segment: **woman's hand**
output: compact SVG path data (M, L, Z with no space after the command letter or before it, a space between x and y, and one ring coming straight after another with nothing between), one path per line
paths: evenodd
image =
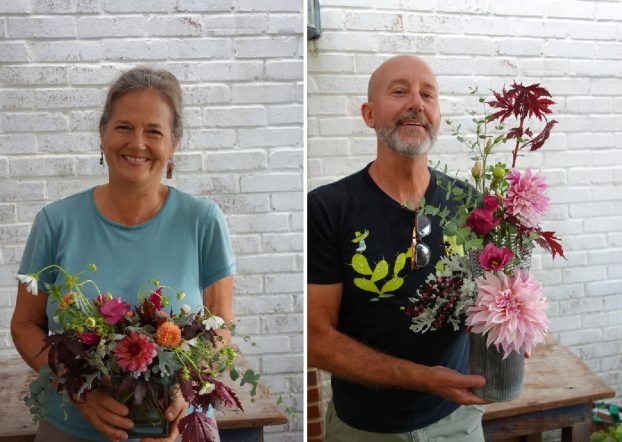
M184 399L179 389L179 385L177 383L171 390L171 402L165 412L165 418L170 422L168 438L145 438L141 439L141 442L175 442L179 434L178 425L179 421L186 413L188 407L188 403Z
M132 421L125 417L129 412L127 407L114 399L111 395L102 388L98 388L90 392L81 400L74 401L74 405L86 420L111 441L128 440L128 434L123 429L130 429L135 425Z

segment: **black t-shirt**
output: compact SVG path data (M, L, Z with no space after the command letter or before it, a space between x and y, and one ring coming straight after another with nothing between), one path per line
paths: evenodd
M441 365L466 374L468 369L468 336L464 329L455 332L451 326L421 334L410 330L411 321L402 308L410 306L408 298L413 296L430 273L434 272L434 265L443 253L442 234L438 218L429 216L432 225L431 234L420 239L433 251L430 265L411 271L409 252L414 222L414 212L396 202L382 191L369 176L368 167L337 182L317 188L308 194L308 282L314 284L343 283L343 291L338 320L338 330L368 346L394 356L429 366ZM392 433L410 431L432 424L453 412L458 404L424 392L389 389L375 389L332 376L333 399L337 415L350 426L367 431ZM446 199L447 182L452 179L437 171L430 169L431 177L425 198L427 204L454 209L454 203ZM446 184L437 186L439 178ZM459 182L452 184L465 186Z

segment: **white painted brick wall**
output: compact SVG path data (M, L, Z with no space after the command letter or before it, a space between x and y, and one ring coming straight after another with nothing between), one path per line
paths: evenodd
M97 126L107 87L122 70L144 63L171 70L182 82L185 102L185 133L176 161L174 185L183 190L217 200L228 219L238 263L235 303L240 332L252 335L258 346L240 345L276 391L285 391L290 404L302 415L303 249L303 42L303 2L299 0L156 0L148 2L120 0L0 0L0 359L16 356L9 333L9 321L14 304L17 271L31 222L44 204L105 181L107 171L99 166L99 141ZM267 440L275 441L303 440L301 419L270 430Z
M617 391L617 403L622 401L622 201L622 65L622 4L618 1L577 0L508 2L480 0L443 0L416 2L349 0L326 0L321 2L323 34L319 40L308 44L308 188L314 188L360 169L375 156L375 136L362 122L358 110L365 97L367 76L387 57L402 53L411 53L423 56L437 73L440 85L442 111L445 117L462 118L466 110L477 109L477 102L467 95L467 86L479 86L479 91L498 90L514 81L539 82L549 89L557 103L553 108L559 124L554 130L554 136L542 150L518 165L530 164L542 168L550 183L553 208L545 223L561 232L569 260L552 260L547 255L536 256L534 268L545 284L545 292L550 300L551 332L580 357L604 380ZM443 127L430 158L465 168L468 164L466 152L451 137L447 127Z

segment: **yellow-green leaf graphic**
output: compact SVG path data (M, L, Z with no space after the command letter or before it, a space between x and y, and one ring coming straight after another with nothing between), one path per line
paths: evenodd
M402 286L404 282L404 278L398 277L394 277L385 283L381 289L381 293L386 293L394 291L398 289Z
M354 270L358 273L364 275L371 275L372 271L367 260L365 256L359 253L352 256L352 265Z
M374 269L371 279L372 283L380 280L384 278L388 275L389 266L386 260L385 261L384 259L379 262L378 263Z
M394 266L394 270L393 272L395 278L399 273L405 266L407 255L406 253L400 253L397 257Z
M375 293L380 294L380 292L376 285L371 281L367 279L363 278L355 278L354 280L354 284L361 289L366 291Z

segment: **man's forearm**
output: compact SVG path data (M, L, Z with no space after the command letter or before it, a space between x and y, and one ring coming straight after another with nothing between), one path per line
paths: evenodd
M425 391L429 389L428 385L430 368L407 360L388 355L363 344L337 330L333 329L309 333L309 365L325 370L339 377L372 387L404 389Z

